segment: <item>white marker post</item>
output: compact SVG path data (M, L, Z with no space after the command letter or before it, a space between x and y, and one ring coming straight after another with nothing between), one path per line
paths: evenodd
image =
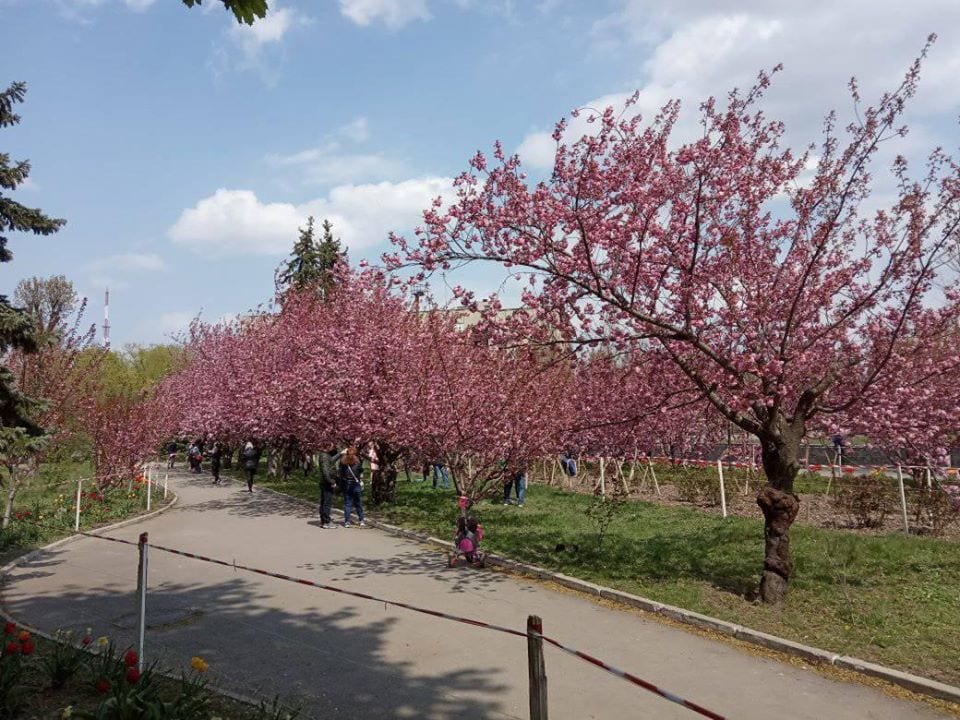
M168 496L168 481L169 473L165 473L164 482L164 491L163 489L164 495L164 500L166 500Z
M649 455L647 458L650 472L654 487L658 497L661 497L662 495L656 476L653 463L652 464L652 459Z
M717 466L719 478L720 495L722 515L725 519L727 516L727 511L725 493L725 486L724 481L723 468L721 459L717 459Z
M909 534L909 528L907 508L904 483L901 466L899 464L897 468L899 491L904 529L904 532Z
M146 510L149 512L151 508L151 492L152 472L152 468L148 466L146 470L146 483L147 487L146 506Z
M76 499L75 526L75 531L79 531L80 523L80 516L81 494L82 484L83 480L82 478L78 480Z
M600 487L601 497L606 497L605 488L605 462L603 457L599 457L600 469Z

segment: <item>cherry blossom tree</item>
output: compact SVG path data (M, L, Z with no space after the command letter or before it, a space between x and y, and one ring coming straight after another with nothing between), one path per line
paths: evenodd
M195 326L188 352L192 360L185 369L167 379L157 395L158 414L172 418L177 432L214 437L231 442L252 439L263 444L291 444L310 452L327 441L374 444L380 467L372 485L377 501L391 500L397 462L402 456L441 461L450 466L459 491L475 500L496 491L506 472L519 471L535 457L559 448L558 432L572 375L569 364L529 346L505 351L477 333L458 333L448 313L412 311L405 297L380 272L368 271L344 276L325 300L310 292L288 294L279 313L262 315L230 325Z
M8 428L9 437L0 456L0 464L4 471L0 478L5 493L2 526L8 525L14 503L18 494L36 474L40 464L75 440L85 436L98 388L97 370L103 358L103 350L93 347L94 328L83 329L81 325L86 303L81 303L71 323L64 322L59 336L48 336L35 352L11 351L5 361L15 380L17 391L37 400L31 406L30 420L44 429L41 435L33 435L24 428Z
M820 147L800 155L782 147L784 124L768 119L759 108L771 78L765 73L748 93L731 92L725 104L710 98L700 107L702 134L688 143L671 138L680 113L680 102L670 102L646 124L632 102L620 117L610 108L586 118L596 130L568 144L566 121L557 124L555 165L549 180L530 185L517 156L507 156L497 143L491 160L479 152L456 182L456 201L445 209L439 198L427 212L414 241L394 236L395 251L384 258L389 268L415 267L414 283L435 271L480 261L503 264L524 281L523 305L554 324L565 318L564 337L573 344L606 341L625 349L655 348L679 373L687 389L699 393L723 418L759 439L767 484L756 497L765 517L765 551L760 589L764 602L782 601L793 570L788 533L800 507L792 484L800 466L799 449L809 423L822 414L857 415L881 389L889 400L905 395L920 377L956 376L958 354L932 355L926 348L957 331L958 294L949 287L937 292L942 253L956 242L960 220L960 168L944 151L934 149L917 177L903 156L892 162L893 200L874 190L873 168L880 146L905 134L898 122L919 81L919 59L898 88L861 110L856 83L850 82L859 117L840 134L834 114L827 115ZM890 407L873 402L875 423L889 421ZM468 292L460 292L466 303L477 305ZM802 176L812 164L813 179Z

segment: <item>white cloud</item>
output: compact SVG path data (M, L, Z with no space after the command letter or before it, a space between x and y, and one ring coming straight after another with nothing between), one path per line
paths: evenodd
M400 161L389 158L380 153L369 153L355 152L346 148L349 143L362 143L369 138L369 126L366 117L359 117L324 136L317 146L285 155L273 153L266 156L267 162L276 167L289 167L298 168L305 182L318 185L331 185L397 178L404 173L404 165Z
M268 255L286 255L297 235L297 231L309 215L330 220L336 233L353 252L382 244L391 230L406 231L421 223L422 213L438 195L450 201L452 182L451 178L427 177L396 182L339 185L325 196L298 205L282 202L262 202L252 191L221 189L184 211L168 232L174 242L200 253L219 255L261 254Z
M517 152L525 164L532 167L548 168L553 166L557 144L550 132L535 131L527 135L518 147Z
M282 47L283 41L288 32L295 28L312 24L312 19L297 10L272 3L267 15L250 25L231 21L230 28L225 32L230 44L216 47L208 64L214 75L219 76L231 70L253 70L258 72L266 84L272 84L277 81L279 64L282 60Z
M230 34L244 47L257 48L267 44L279 42L294 23L297 18L295 11L289 8L278 8L268 12L266 16L250 25L243 23L238 23L231 26Z
M108 287L116 289L122 289L130 286L129 277L131 273L144 272L159 272L166 269L166 265L162 258L156 253L122 253L96 259L86 264L85 268L91 284L98 288Z
M161 331L166 334L173 334L186 331L197 314L195 311L173 311L164 313L160 315L158 324Z
M124 0L124 4L128 7L136 11L144 11L153 5L157 0Z
M595 53L633 54L646 58L626 84L640 89L637 109L648 118L670 98L679 98L685 103L677 130L678 140L697 134L697 105L711 95L723 98L732 87L749 88L758 72L782 62L785 70L775 78L763 104L768 115L786 121L788 143L801 149L819 138L822 118L831 108L840 112L841 128L854 111L846 86L851 74L859 78L864 102L874 102L881 92L895 88L932 30L944 33L924 65L918 95L911 103L909 121L915 125L931 122L954 131L952 119L959 108L953 87L960 68L960 4L952 0L915 0L906 14L895 0L813 0L803 3L771 3L764 0L695 0L669 4L651 0L622 0L619 10L593 24ZM542 134L532 132L519 146L527 150L533 166L549 167L553 162L533 150L544 147ZM622 108L629 91L590 100L584 106ZM592 128L581 121L572 123L567 138L575 138Z
M432 17L427 7L426 0L340 0L340 13L359 26L365 27L377 22L381 22L389 29L396 30L415 20L427 21Z
M157 271L164 270L166 266L161 257L155 253L125 253L113 255L93 261L88 266L93 269L132 271Z

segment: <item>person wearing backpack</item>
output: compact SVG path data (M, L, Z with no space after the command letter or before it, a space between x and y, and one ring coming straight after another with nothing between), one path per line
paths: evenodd
M362 505L362 492L363 484L362 479L363 467L356 447L348 446L340 459L339 472L340 485L345 499L344 510L344 527L351 527L351 519L352 509L355 508L360 527L365 527L364 517Z
M254 475L255 475L258 466L260 454L251 441L247 441L242 452L242 456L248 488L248 493L252 493Z
M318 464L320 475L320 502L319 511L322 529L331 529L335 527L331 520L331 512L333 501L333 495L339 479L338 461L344 452L337 452L334 443L326 442L321 448L318 458Z

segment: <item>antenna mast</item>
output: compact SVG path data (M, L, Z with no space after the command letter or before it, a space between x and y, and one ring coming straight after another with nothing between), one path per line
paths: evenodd
M105 292L104 311L103 333L104 347L108 349L110 348L110 333L109 310L109 288L106 288Z

